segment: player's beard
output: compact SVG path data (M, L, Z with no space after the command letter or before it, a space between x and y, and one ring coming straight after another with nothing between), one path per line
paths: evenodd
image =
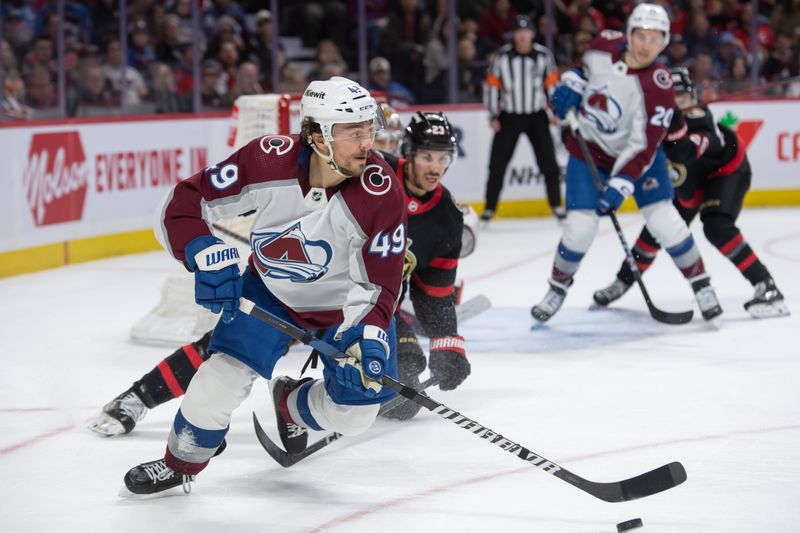
M345 164L337 164L341 172L351 177L357 177L362 175L367 165L367 159L369 155L369 151L367 151L362 154L357 153L348 158ZM356 159L361 156L365 159Z

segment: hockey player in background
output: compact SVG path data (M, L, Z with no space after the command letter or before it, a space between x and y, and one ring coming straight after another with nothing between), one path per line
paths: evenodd
M300 327L321 331L322 338L350 356L337 361L322 355L324 379L296 381L285 376L273 379L273 398L281 439L287 451L296 453L306 447L308 427L352 435L365 431L375 419L380 404L395 394L381 385L382 375L397 376L396 340L393 316L400 291L406 242L406 221L402 189L388 163L372 151L376 131L384 126L384 114L365 88L342 77L310 83L301 99L301 135L267 136L255 139L226 159L175 185L163 206L159 235L165 248L195 274L195 301L222 316L212 334L208 349L211 356L201 365L187 389L169 435L165 457L133 467L123 478L129 491L142 495L182 485L185 491L222 444L234 409L247 397L257 376L271 378L275 362L286 353L291 337L237 310L240 296ZM251 237L252 251L244 275L240 275L237 250L211 235L210 222L256 210Z
M653 62L669 42L670 22L665 10L659 5L644 3L635 6L628 20L627 35L611 30L602 31L582 56L582 67L565 72L552 97L553 110L562 120L570 109L576 108L581 133L587 142L604 184L603 190L599 192L574 136L568 132L565 143L570 155L566 172L566 204L568 215L554 261L548 290L543 300L531 309L532 317L541 322L547 321L559 310L583 258L593 241L598 228L598 217L617 210L626 198L632 195L643 213L648 229L669 253L676 265L691 284L703 317L708 321L722 312L697 247L689 230L672 203L673 194L664 153L659 147L673 114L674 94L670 72Z
M716 123L710 110L699 102L695 88L686 68L680 67L671 70L675 93L676 108L663 146L670 163L672 179L676 193L675 206L687 225L699 214L705 236L717 249L731 261L755 289L754 297L743 305L753 317L759 318L789 315L789 311L770 273L745 240L735 223L751 182L751 169L744 149L735 132L722 124ZM615 281L607 287L594 293L596 304L605 306L621 297L635 281L628 262L623 262ZM639 269L643 274L652 264L660 247L649 230L644 227L632 251Z
M470 368L454 318L455 291L452 286L457 270L457 259L472 252L475 244L474 231L478 217L471 211L471 223L461 225L450 194L439 182L447 168L446 162L454 162L457 150L451 126L444 115L426 112L424 121L415 115L407 129L399 128L411 163L394 151L384 151L383 155L394 169L402 168L399 175L405 183L405 194L428 207L419 209L407 201L409 220L409 238L411 249L407 251L408 265L404 278L413 280L410 294L407 284L403 292L409 294L417 312L417 319L431 339L431 371L444 391L455 388L468 376ZM101 413L90 421L88 428L104 437L130 433L148 410L183 395L198 368L209 356L210 332L201 338L178 349L138 380L127 390L105 405ZM415 388L419 385L418 377L426 365L425 357L410 323L411 318L398 307L396 318L398 333L398 364L400 381ZM412 402L405 402L385 415L391 418L408 419L418 412L419 407ZM387 129L397 128L390 119L387 123ZM438 161L445 154L448 161Z

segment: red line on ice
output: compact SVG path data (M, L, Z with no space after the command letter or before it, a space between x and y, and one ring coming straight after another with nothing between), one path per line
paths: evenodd
M56 436L64 432L71 430L74 426L68 425L53 430L49 432L38 435L19 443L8 446L4 448L0 448L0 456L8 454L34 444L51 437Z
M366 517L421 498L470 485L492 480L496 478L533 471L530 467L519 467L463 480L443 485L371 505L368 509L363 509L335 517L319 525L306 530L307 533L316 533L354 522ZM729 432L695 437L688 437L652 443L643 444L560 459L557 462L562 464L623 453L655 447L720 439L736 436L800 429L800 423L782 426L734 431Z

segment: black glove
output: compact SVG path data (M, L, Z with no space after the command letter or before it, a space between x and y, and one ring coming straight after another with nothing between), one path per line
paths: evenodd
M432 338L430 342L430 351L429 366L432 377L438 380L440 389L444 391L452 390L459 386L467 377L470 373L471 368L464 349L464 339L460 336Z

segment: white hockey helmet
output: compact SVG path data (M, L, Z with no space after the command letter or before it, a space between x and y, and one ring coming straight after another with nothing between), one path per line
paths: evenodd
M367 90L357 83L343 77L336 76L326 80L312 81L303 93L300 104L300 119L302 124L308 118L319 125L325 144L329 151L329 155L324 155L318 151L309 138L301 141L310 144L317 154L325 160L332 169L342 175L333 159L333 150L332 146L334 125L339 124L372 121L376 131L382 130L385 126L385 120L383 111Z
M658 30L664 32L664 41L662 50L667 46L670 40L670 20L666 11L661 5L650 3L641 3L634 8L629 17L627 23L627 38L630 43L632 33L635 28Z

